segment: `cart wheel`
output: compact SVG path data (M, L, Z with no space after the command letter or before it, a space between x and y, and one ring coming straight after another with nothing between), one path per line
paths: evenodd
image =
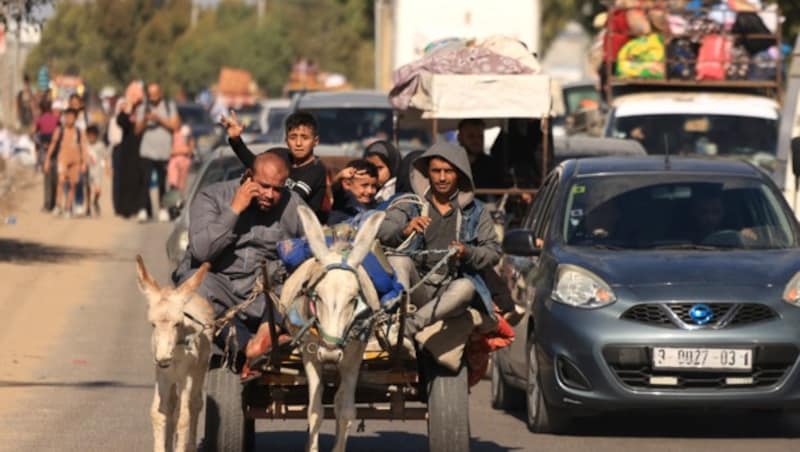
M225 367L210 369L206 378L206 384L207 394L205 408L205 430L204 451L209 452L245 452L254 446L255 432L254 419L245 419L242 400L242 386L239 380L239 376Z
M463 364L458 372L454 373L438 364L429 354L425 353L427 386L428 428L429 448L431 452L459 452L468 451L470 447L470 435L467 366Z

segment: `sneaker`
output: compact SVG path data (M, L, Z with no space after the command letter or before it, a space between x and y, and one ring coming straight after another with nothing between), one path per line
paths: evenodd
M147 222L149 218L145 209L142 209L138 212L137 217L137 221L141 223Z
M85 205L81 204L79 205L74 206L73 210L75 215L78 216L82 216L86 214L86 209Z
M63 218L68 219L72 218L73 215L71 211L67 210L65 210L62 215Z
M53 216L59 216L62 214L62 210L60 207L56 206L49 212L51 212Z
M161 222L169 222L170 220L169 214L168 214L167 210L163 208L159 210L158 215L158 221Z

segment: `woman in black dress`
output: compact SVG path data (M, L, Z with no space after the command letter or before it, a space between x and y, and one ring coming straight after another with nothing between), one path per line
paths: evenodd
M116 214L126 218L134 215L140 210L140 186L142 182L140 175L139 152L141 137L135 133L136 109L139 102L132 104L125 104L115 119L122 130L122 140L119 145L114 148L112 157L114 184L113 202Z

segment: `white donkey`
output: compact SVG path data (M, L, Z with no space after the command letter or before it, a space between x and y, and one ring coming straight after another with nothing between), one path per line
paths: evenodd
M356 386L366 343L362 340L373 332L363 331L357 335L352 329L354 320L379 308L378 297L370 278L360 265L369 252L385 214L378 212L370 216L357 231L353 244L335 243L330 249L327 245L322 227L311 210L303 206L298 211L314 259L310 259L298 268L287 281L282 292L281 303L284 307L301 300L301 314L312 321L317 333L306 334L301 348L309 393L308 417L309 427L309 437L306 448L307 452L317 452L319 432L324 418L322 370L324 366L337 368L339 375L339 386L335 396L334 407L337 422L334 452L344 452L346 445L348 430L352 421L356 418L355 395Z
M209 302L195 293L209 269L209 264L203 264L194 275L177 288L161 288L147 271L141 256L137 256L138 283L148 302L148 319L153 324L152 349L156 366L156 380L154 396L151 408L151 416L154 435L154 451L196 451L196 433L198 416L203 404L202 392L205 376L208 368L213 331L214 311Z

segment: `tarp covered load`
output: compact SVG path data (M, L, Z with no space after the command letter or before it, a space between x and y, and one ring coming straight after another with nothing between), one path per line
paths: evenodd
M397 69L394 74L395 85L389 95L392 106L400 111L412 108L423 111L423 117L435 118L492 117L539 117L548 115L550 110L550 80L548 76L539 74L540 68L538 61L519 41L504 37L493 37L477 43L450 40L444 45L435 48L425 57Z

